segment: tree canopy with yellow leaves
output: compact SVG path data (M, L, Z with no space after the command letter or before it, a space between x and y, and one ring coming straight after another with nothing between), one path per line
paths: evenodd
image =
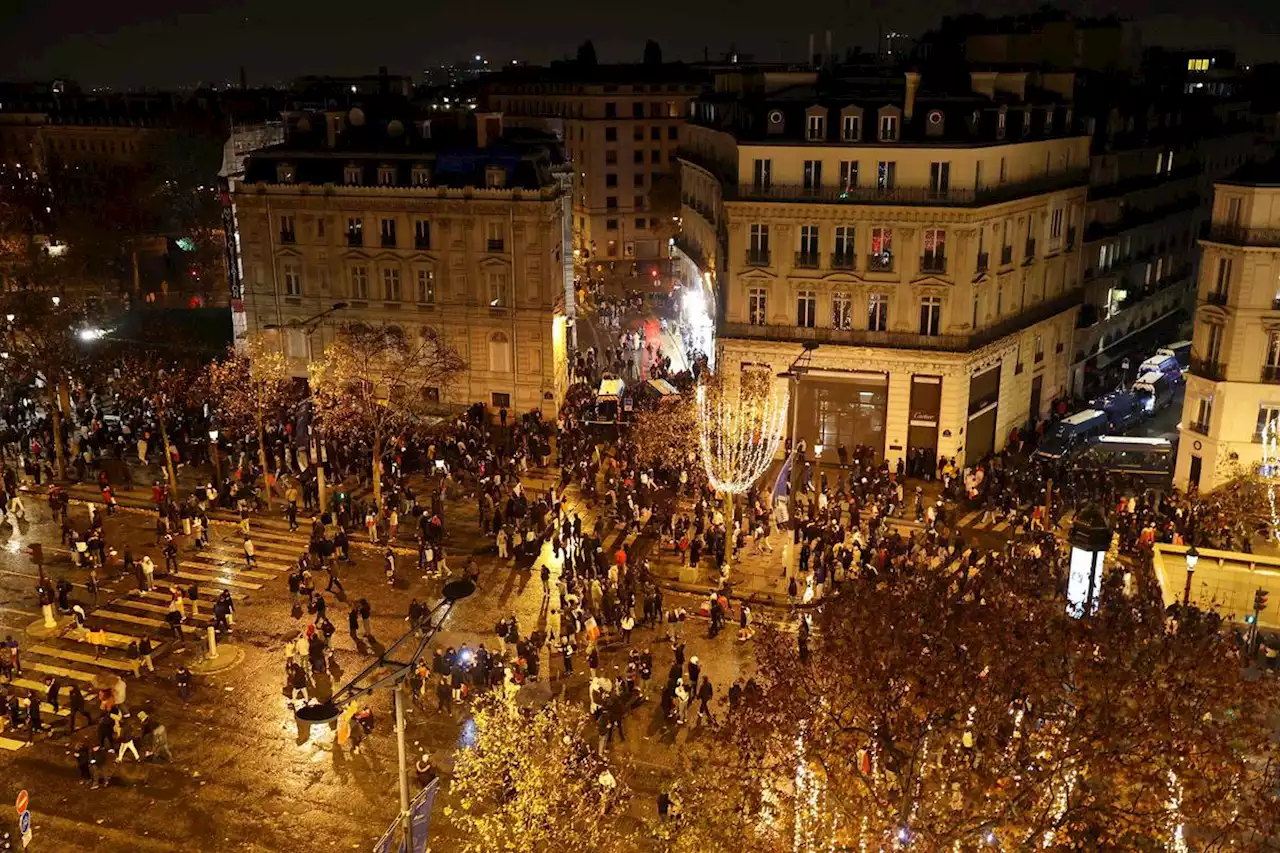
M457 754L446 815L459 831L461 853L494 853L501 850L523 853L626 853L636 849L641 834L625 814L630 792L617 770L597 754L583 732L591 730L592 722L581 708L558 699L537 710L525 710L497 694L480 699L474 710L475 743Z

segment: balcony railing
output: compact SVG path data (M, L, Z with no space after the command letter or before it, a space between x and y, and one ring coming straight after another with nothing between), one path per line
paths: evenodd
M856 255L851 251L843 252L832 252L830 261L832 269L847 270L852 270L856 268Z
M1082 290L1076 289L1047 302L1037 304L998 323L970 334L924 335L906 332L873 331L868 329L838 329L827 327L814 328L778 325L753 325L745 323L722 323L721 335L726 337L789 342L810 340L839 345L854 345L956 352L968 351L984 346L1029 326L1075 308L1082 302Z
M1219 306L1226 306L1229 294L1225 291L1214 290L1206 294L1205 300L1207 304Z
M1013 250L1013 246L1006 246L1001 248L1000 262L1001 266L1006 266L1012 264Z
M946 259L944 254L940 253L927 253L922 255L920 264L921 272L925 273L940 274L945 273L946 269Z
M1208 423L1197 421L1193 421L1188 424L1189 431L1208 436L1210 427Z
M1230 244L1265 247L1280 247L1280 229L1256 228L1224 224L1210 224L1207 239Z
M296 244L296 231L281 231L279 237L279 242L282 244Z
M982 252L978 254L977 259L976 272L981 273L986 272L989 268L989 253Z
M1260 381L1264 383L1275 384L1280 384L1280 365L1264 365L1261 369Z
M819 254L816 252L797 251L795 257L795 268L816 269L820 267Z
M894 259L891 253L872 253L867 256L867 272L893 272Z
M348 232L347 237L347 243L348 247L362 247L364 244L362 233L354 232Z
M504 247L505 243L503 239L499 238L498 239L490 238L487 241L487 251L492 252L499 253L504 251Z
M1221 362L1209 360L1199 357L1193 356L1190 360L1190 370L1193 375L1213 381L1225 381L1227 372L1227 365Z
M730 184L725 187L726 200L741 200L848 203L855 204L915 204L949 206L982 206L1088 184L1088 169L1072 169L1067 171L1037 177L1026 181L1006 183L980 189L966 188L932 188L928 186L880 188L876 186L850 187L835 185L813 187L802 184Z
M1077 232L1075 227L1068 227L1066 234L1065 249L1069 250L1073 248L1076 242Z
M746 265L751 266L759 266L766 267L771 265L771 254L769 250L765 249L749 249L746 254Z
M421 237L415 237L414 248L420 250L430 250L431 247L429 238Z
M380 237L380 246L383 248L396 248L396 239L394 235L382 234Z
M1029 263L1033 261L1036 253L1036 239L1029 239L1025 241L1024 252L1024 263Z
M1273 298L1271 306L1271 310L1276 311L1280 311L1280 296Z

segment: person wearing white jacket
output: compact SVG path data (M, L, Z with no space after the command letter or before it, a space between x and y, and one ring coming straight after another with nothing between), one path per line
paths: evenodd
M150 556L144 556L142 563L142 568L144 580L144 591L149 591L153 588L155 567L153 562Z

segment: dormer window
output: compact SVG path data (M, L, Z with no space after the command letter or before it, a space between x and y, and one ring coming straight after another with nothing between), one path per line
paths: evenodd
M899 134L899 117L895 114L882 114L880 117L879 132L879 139L884 142L897 141Z
M1030 134L1032 127L1032 109L1027 109L1023 111L1023 118L1021 132L1024 137Z
M357 164L349 164L344 167L344 183L347 185L359 185L361 182L361 167Z
M825 125L825 116L818 114L812 113L807 116L806 131L806 139L810 141L820 141L825 140L826 136Z
M413 186L429 186L431 181L431 173L429 168L424 164L416 164L412 167L411 174L411 181Z
M841 139L844 141L859 141L861 136L861 115L856 113L850 113L842 116L841 123Z
M997 117L997 126L996 133L997 139L1001 139L1005 138L1007 127L1007 111L1005 107L1001 107L998 112Z
M394 166L386 165L380 165L378 169L378 184L381 186L393 186L396 182L396 171Z
M294 183L296 176L296 169L293 164L285 163L279 163L276 167L277 183L288 184Z
M488 188L504 188L506 183L506 171L501 165L487 165L485 171L485 186Z

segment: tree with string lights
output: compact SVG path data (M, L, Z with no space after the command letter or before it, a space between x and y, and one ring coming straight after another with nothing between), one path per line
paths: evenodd
M241 347L232 347L224 358L206 365L203 378L215 402L220 424L233 432L256 440L259 451L259 462L264 473L267 507L271 506L272 490L270 480L271 467L267 458L265 430L268 424L277 422L294 396L292 377L278 343L259 336L250 336Z
M427 391L431 388L442 394L467 367L457 350L446 343L436 330L425 326L418 337L411 336L398 326L349 323L341 325L322 358L309 364L313 418L328 436L343 436L354 442L369 441L372 451L372 475L374 503L382 507L381 464L385 444L404 431L422 426L437 404Z
M500 695L492 693L478 701L473 712L474 741L457 752L445 815L459 831L458 849L464 853L492 853L498 851L541 853L629 853L636 850L640 834L626 815L630 792L618 769L598 755L585 735L595 726L580 706L557 699L536 710L525 710Z
M1278 750L1267 719L1280 696L1271 680L1247 681L1237 651L1214 617L1192 613L1171 624L1158 604L1127 600L1113 575L1104 586L1100 610L1088 619L1072 619L1047 581L1018 563L946 572L923 570L857 586L823 604L805 656L798 655L795 635L764 625L758 634L756 685L709 745L749 784L716 783L697 809L687 809L680 832L697 842L668 849L718 853L777 848L778 844L757 844L752 829L745 844L707 824L714 814L731 813L776 842L781 832L796 853L842 849L910 849L936 853L987 850L1187 851L1263 850L1280 817L1276 804Z
M787 410L787 395L777 391L772 372L742 371L734 387L723 379L700 385L697 391L699 448L704 469L710 485L723 496L725 523L725 566L729 564L733 548L735 498L750 490L773 462L781 445Z

